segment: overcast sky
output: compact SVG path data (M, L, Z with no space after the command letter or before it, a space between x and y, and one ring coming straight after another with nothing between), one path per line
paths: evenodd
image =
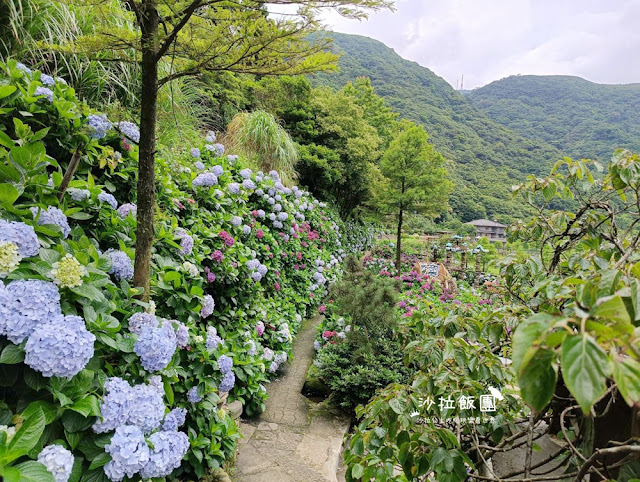
M397 0L396 11L372 14L368 21L347 20L334 13L326 14L325 21L334 31L364 35L382 41L403 57L417 62L444 78L454 87L464 73L464 89L472 89L513 74L563 74L576 75L598 83L640 83L640 0Z

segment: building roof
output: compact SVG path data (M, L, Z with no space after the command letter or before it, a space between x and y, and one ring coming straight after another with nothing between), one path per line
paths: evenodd
M500 227L504 228L508 227L504 225L490 220L484 219L479 219L466 223L467 224L474 225L474 226L495 227Z

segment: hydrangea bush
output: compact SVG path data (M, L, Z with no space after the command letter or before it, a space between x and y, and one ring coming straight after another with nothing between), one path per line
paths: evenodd
M249 416L264 410L265 385L289 359L293 339L303 318L316 311L330 284L340 278L345 254L368 247L372 234L352 225L347 235L335 211L299 188L284 186L277 173L252 172L237 156L229 156L211 133L171 157L158 145L158 212L152 266L151 303L138 302L132 280L136 225L135 190L139 133L134 123L91 111L77 99L71 86L11 61L0 64L0 386L0 471L18 478L23 471L42 481L113 480L174 477L200 477L232 457L239 437L236 425L223 408L225 402L239 400ZM81 161L66 191L58 200L65 171L76 152ZM24 439L19 452L10 450L9 437Z

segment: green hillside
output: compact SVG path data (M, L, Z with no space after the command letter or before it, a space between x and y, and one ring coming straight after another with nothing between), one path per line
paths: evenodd
M470 101L456 91L444 80L425 67L402 58L381 42L360 36L332 33L335 51L343 52L338 73L316 75L313 80L316 85L327 85L338 88L360 76L369 77L378 94L383 96L403 117L422 124L430 135L430 141L449 158L454 161L452 170L456 187L450 203L457 214L465 221L479 217L506 218L523 215L522 206L512 201L510 187L528 174L544 174L562 156L558 150L544 142L528 140L492 120L472 105Z
M573 157L597 158L606 162L610 159L613 150L622 147L636 150L640 149L640 84L616 85L595 84L579 77L567 76L540 76L526 75L509 77L472 91L467 96L474 104L494 120L529 138L544 140Z

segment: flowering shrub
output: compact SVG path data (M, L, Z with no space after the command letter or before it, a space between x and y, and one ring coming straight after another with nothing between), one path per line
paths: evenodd
M232 456L239 435L235 423L224 410L224 401L240 400L249 416L264 410L265 384L289 358L293 339L302 319L316 310L329 285L342 275L342 259L350 252L367 246L371 237L354 226L347 237L335 212L297 187L284 187L277 173L254 173L233 156L224 157L224 147L211 135L186 149L182 156L168 158L159 145L157 181L160 185L149 304L134 299L140 292L131 285L136 230L135 179L139 130L129 121L114 122L79 103L72 88L57 79L47 85L41 74L9 61L0 65L0 376L3 398L0 402L0 434L0 469L18 479L24 470L39 480L111 480L174 477L199 478ZM66 193L57 200L63 176L75 152L80 153L80 163ZM11 451L8 436L21 438L23 450ZM72 453L74 462L69 475L69 457L62 450ZM51 442L61 447L42 451Z

